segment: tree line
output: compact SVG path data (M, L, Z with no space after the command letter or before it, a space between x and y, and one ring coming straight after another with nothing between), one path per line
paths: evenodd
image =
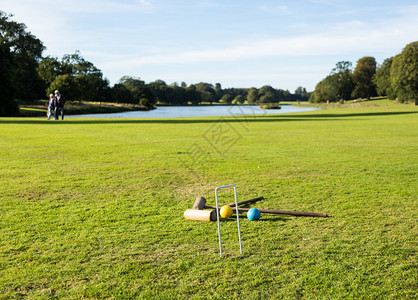
M414 101L417 105L418 93L418 42L409 43L399 55L387 59L379 67L373 57L362 57L353 71L351 62L345 61L338 62L329 75L317 84L314 92L307 92L306 88L300 86L292 93L287 90L276 89L268 85L258 88L229 88L223 89L220 83L213 84L202 82L188 85L184 82L168 84L162 80L146 83L138 77L124 76L112 87L101 71L91 62L84 59L78 50L73 54L66 54L61 58L49 56L43 57L42 53L46 49L42 42L27 30L26 25L12 20L13 15L0 11L0 116L19 115L18 100L28 102L45 98L57 88L69 100L79 100L101 102L111 102L140 104L149 109L157 105L196 105L205 103L250 104L278 103L284 101L334 102L358 98L368 98L379 95L402 101Z
M365 98L369 99L374 96L386 96L390 99L396 99L400 102L414 102L416 106L418 102L418 41L406 45L402 52L396 56L385 59L381 65L377 65L375 58L368 56L359 59L353 72L352 68L352 63L348 61L341 61L337 63L335 68L332 69L329 75L317 84L314 91L309 98L310 102L342 102L346 100L358 98Z
M268 85L259 88L229 88L223 89L220 83L212 84L203 82L192 84L188 86L185 82L168 84L161 80L146 83L138 77L124 76L115 84L111 87L108 81L94 64L84 59L78 50L73 54L66 54L61 58L49 56L43 57L42 53L46 49L42 42L27 30L26 25L12 20L13 15L0 11L0 66L2 71L0 75L0 116L18 115L19 110L16 100L29 102L45 98L55 90L59 90L69 100L79 100L101 102L133 103L142 105L147 108L151 108L158 104L175 105L200 104L204 103L247 104L276 103L280 101L307 101L311 95L302 87L298 87L293 94L287 90L276 89Z

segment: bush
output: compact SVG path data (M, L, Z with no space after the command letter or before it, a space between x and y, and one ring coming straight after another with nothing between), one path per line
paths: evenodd
M153 106L151 102L148 98L140 98L139 103L139 104L143 106L148 110L153 109Z
M271 104L266 104L260 105L260 108L263 109L281 109L281 106L277 103L269 103Z

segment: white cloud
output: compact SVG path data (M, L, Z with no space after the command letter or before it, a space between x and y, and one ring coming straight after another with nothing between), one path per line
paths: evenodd
M314 4L323 5L331 6L338 7L343 6L345 1L343 0L310 0L308 1Z
M261 5L259 8L261 11L270 13L283 14L289 14L291 13L288 6L284 5Z
M26 24L29 30L49 47L43 55L61 56L79 49L86 59L94 63L107 76L116 77L125 75L140 76L152 80L165 77L180 81L198 82L202 78L218 78L227 82L237 81L286 80L300 76L302 85L302 78L326 75L338 60L356 60L365 55L386 58L399 53L406 44L418 39L418 5L405 7L401 4L393 5L392 17L380 17L377 13L366 19L359 11L382 10L377 4L372 6L364 4L360 8L348 1L334 0L309 0L313 3L325 5L320 8L325 10L322 15L316 15L316 11L308 12L301 10L299 4L284 5L270 1L253 3L251 12L234 4L212 0L181 2L141 0L1 0L1 10L15 14L15 20ZM231 20L237 21L236 16L240 16L241 23L228 23L228 9L232 9ZM223 13L225 25L220 29L218 22L219 12ZM188 19L196 16L205 18L202 20L182 20L186 10ZM342 17L327 19L328 14L346 13ZM284 68L290 59L295 65ZM246 20L251 20L250 28L245 26ZM185 28L191 23L197 28ZM209 74L208 66L215 66ZM303 60L302 68L296 65ZM318 71L308 71L312 66ZM229 30L234 34L223 34ZM243 68L237 72L237 66ZM264 67L257 69L257 64ZM213 24L206 21L213 20Z
M375 52L390 49L394 47L398 47L399 43L404 45L409 42L414 33L409 24L407 28L385 28L377 29L367 28L363 22L354 21L337 27L337 31L326 33L309 35L287 38L251 41L248 44L221 49L214 49L192 50L175 53L158 54L132 58L119 61L109 62L104 65L109 66L115 64L122 66L130 66L134 65L139 66L151 64L159 65L174 64L191 64L199 62L222 62L271 57L302 56L317 56L330 55L367 52L371 55Z
M88 36L96 37L98 32L104 29L91 26L88 28L80 27L79 19L84 21L91 16L96 16L100 15L104 18L108 18L110 22L114 22L113 16L128 13L151 11L154 7L152 0L125 0L121 1L105 0L74 0L70 1L58 0L2 0L2 5L1 10L14 15L13 20L20 23L24 23L29 31L42 41L47 48L45 55L60 56L66 53L72 52L78 49L82 51L88 46L89 40Z
M143 11L152 8L153 6L151 2L146 0L130 1L124 1L100 0L91 0L87 1L81 0L75 0L71 1L64 1L63 6L60 6L63 10L71 12L71 11L76 12L99 13L111 13L124 12Z
M41 12L42 10L46 12L54 11L56 14L50 16L53 17L58 15L63 16L68 13L75 12L102 13L106 12L109 13L113 13L122 11L143 10L153 7L152 1L148 0L126 0L122 1L106 0L73 0L69 1L65 0L38 0L34 1L28 0L3 0L2 9L7 9L15 11L36 11Z
M160 79L170 82L176 81L197 82L201 81L212 82L220 82L225 86L245 87L269 84L276 87L293 89L300 85L312 90L319 81L328 74L338 60L349 60L353 62L364 56L373 56L382 60L400 52L406 44L418 39L417 32L418 20L414 17L418 10L415 6L403 12L402 16L391 19L386 19L378 24L370 24L365 20L354 19L335 24L322 32L289 37L254 40L221 48L194 46L184 50L162 49L156 54L142 54L112 57L102 53L103 58L99 66L107 74L106 70L119 69L119 75L128 74L140 74L143 79L149 81ZM302 66L297 64L303 61ZM295 65L291 65L290 59Z

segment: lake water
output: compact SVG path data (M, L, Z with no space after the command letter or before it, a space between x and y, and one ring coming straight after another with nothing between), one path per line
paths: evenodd
M282 105L280 109L270 109L264 110L257 106L239 106L235 105L231 106L223 105L216 105L212 106L163 106L151 111L134 111L117 113L97 114L71 115L65 115L69 118L169 118L192 117L221 116L250 115L280 114L287 113L301 112L318 110L320 108L302 107L295 107L288 105Z

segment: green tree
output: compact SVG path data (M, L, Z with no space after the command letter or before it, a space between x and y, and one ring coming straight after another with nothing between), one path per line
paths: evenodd
M60 61L55 57L48 56L43 58L42 59L39 64L38 69L38 73L40 77L44 82L45 86L49 87L51 83L55 80L56 77L63 74Z
M78 99L101 102L105 100L107 91L109 88L109 84L107 80L103 78L102 72L90 62L86 60L81 56L80 51L77 51L73 54L68 54L63 56L61 63L61 73L70 75L74 77L74 81L80 94L74 96Z
M13 57L9 50L9 48L4 45L0 44L0 92L0 116L13 116L18 115L19 111L17 103L14 99L15 95L15 91L13 83L15 76L15 70L13 62Z
M8 15L4 12L0 10L0 44L6 46L9 50L13 58L13 62L15 69L15 78L13 82L16 93L16 98L24 100L32 100L43 97L44 89L45 87L37 72L37 68L43 52L45 48L40 40L30 33L26 31L26 25L22 23L18 23L10 19L14 15Z
M221 99L223 96L223 92L222 87L220 83L216 83L215 86L215 91L216 97L217 99Z
M391 82L395 90L396 95L401 101L410 100L414 101L416 106L418 102L418 41L410 43L406 46L400 54L394 57L393 62L391 68Z
M376 90L379 96L386 96L390 99L394 99L396 97L393 90L391 80L391 76L390 72L393 60L393 57L392 57L385 60L384 61L381 66L379 66L373 78L373 81L376 86Z
M146 108L151 109L155 104L155 98L151 88L144 83L141 79L136 77L124 76L119 80L119 84L124 85L131 93L133 97L134 103L138 103L146 106Z
M259 100L258 98L258 103L277 103L279 102L279 98L276 90L272 87L268 85L264 85L266 86L261 87L259 91L258 92Z
M350 99L354 88L354 84L352 74L348 72L342 72L332 75L332 79L336 87L337 91L337 100L346 100Z
M160 104L169 104L168 93L168 87L166 83L162 80L156 80L156 81L149 83L149 87L152 89L156 102Z
M175 104L182 105L186 105L188 102L186 89L182 88L183 87L175 86L177 87L172 87L173 100L174 98L175 100Z
M212 84L201 82L196 84L195 85L196 89L201 95L201 99L203 102L207 102L212 103L216 101L216 93L214 88Z
M373 77L376 72L376 62L374 57L363 57L357 61L356 67L353 73L353 78L355 86L353 93L354 97L359 97L366 98L369 100L371 96L376 96L376 91L375 86L373 82Z
M309 94L306 89L306 88L300 86L295 90L294 95L295 100L304 101L308 101L309 99Z
M246 100L248 104L255 104L258 100L258 89L257 89L253 87L251 88L250 88L247 94Z
M85 60L78 50L73 54L65 54L60 62L57 58L49 57L45 58L39 63L38 72L40 76L49 87L47 90L49 92L56 89L63 93L67 100L80 100L95 101L99 102L106 101L111 97L111 91L108 80L103 78L103 73L90 62ZM70 84L75 86L68 87L69 83Z
M114 102L121 103L128 103L132 102L133 97L131 92L130 91L125 85L118 83L114 85L111 90L111 98Z
M233 98L230 94L226 93L228 94L224 94L220 100L220 102L227 104L231 104L233 99Z
M99 73L84 75L79 75L74 78L76 86L78 86L79 94L77 98L81 100L92 101L100 102L105 101L106 90L108 89L109 85L107 79L103 79L101 72Z
M335 102L340 100L338 90L337 79L338 81L338 75L336 74L331 74L333 75L329 75L324 79L317 84L314 91L311 96L309 100L311 102L317 103L324 102Z
M289 90L277 89L276 88L276 92L279 99L283 101L291 101L296 100L294 99L298 97L295 95L291 94Z
M320 82L317 85L314 92L310 96L309 101L317 103L322 102L335 102L350 99L354 86L351 70L352 63L348 61L341 61L336 64L336 67L331 70L330 74ZM297 94L297 91L294 92Z
M298 95L302 95L306 93L306 88L300 86L295 90L295 94Z
M332 69L331 74L334 74L344 72L352 73L352 63L349 61L341 61L336 63L336 67Z
M332 85L336 88L336 97L335 101L346 100L350 99L354 88L354 84L352 71L351 66L352 68L352 63L348 61L341 61L337 62L336 66L331 72L329 80Z
M55 94L54 93L55 90L59 90L61 94L63 94L66 100L70 100L79 99L80 92L78 84L76 82L74 77L70 74L63 74L65 75L60 75L54 79L54 80L50 85L47 90L47 95L51 94Z
M187 88L186 95L187 101L193 103L191 104L195 105L199 104L202 100L201 95L197 90L195 85L193 84Z
M80 51L76 50L74 54L68 54L64 55L61 61L61 73L66 74L71 74L74 76L81 76L79 75L85 76L99 74L101 75L101 71L93 65L94 64L84 59L81 55Z
M238 95L233 99L232 104L243 104L245 100L243 95Z

